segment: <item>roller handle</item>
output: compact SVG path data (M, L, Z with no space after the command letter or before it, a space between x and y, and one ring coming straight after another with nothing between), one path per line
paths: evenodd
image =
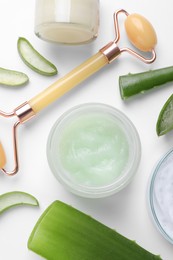
M29 101L28 102L30 106L33 110L35 114L39 112L53 102L62 96L80 83L99 70L107 64L108 64L108 61L106 57L103 53L99 51L98 53L94 55L83 63L74 69L65 76L60 79L51 85L46 89L34 97Z

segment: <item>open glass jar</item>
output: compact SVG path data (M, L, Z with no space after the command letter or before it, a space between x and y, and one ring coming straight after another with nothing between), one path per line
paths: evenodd
M80 196L90 198L99 198L111 195L121 190L131 181L137 170L141 156L141 149L140 140L136 129L130 120L120 111L108 105L96 103L89 103L74 107L62 115L55 123L49 135L47 146L47 156L50 167L54 175L60 183L64 185L71 192Z
M99 0L36 0L35 17L35 32L37 36L45 40L58 43L69 44L81 44L89 42L97 37L98 30L99 24Z
M152 217L156 226L160 232L169 242L173 244L173 170L172 172L173 164L173 149L172 149L166 153L159 161L156 166L152 174L151 179L149 183L149 193L148 191L149 199L149 206Z

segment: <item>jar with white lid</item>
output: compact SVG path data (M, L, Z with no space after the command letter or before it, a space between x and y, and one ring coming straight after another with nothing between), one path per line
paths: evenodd
M37 36L45 40L58 43L67 44L83 44L91 41L97 37L99 24L99 0L36 0L35 13L35 32Z

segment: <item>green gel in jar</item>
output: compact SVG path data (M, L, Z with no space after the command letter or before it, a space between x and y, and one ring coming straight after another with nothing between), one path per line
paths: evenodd
M48 138L47 151L48 160L50 167L56 178L72 192L85 197L102 197L110 195L122 189L132 178L138 166L140 158L140 143L138 135L133 125L126 116L114 108L103 104L86 104L84 105L78 106L67 112L55 123Z
M95 113L96 114L91 113L75 119L73 122L69 123L68 127L62 134L59 146L59 154L62 167L69 173L68 175L74 179L79 184L92 186L98 186L112 183L112 181L120 175L124 167L128 163L129 151L128 142L125 135L120 128L111 117L109 117Z

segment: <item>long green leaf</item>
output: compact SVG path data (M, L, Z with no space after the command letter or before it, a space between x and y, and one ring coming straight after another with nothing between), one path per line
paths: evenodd
M49 260L115 260L113 259L122 260L148 260L161 259L160 257L152 254L141 247L134 242L126 238L115 231L102 224L91 217L64 203L59 201L56 201L50 205L43 214L38 221L32 232L28 241L28 248L40 255Z

